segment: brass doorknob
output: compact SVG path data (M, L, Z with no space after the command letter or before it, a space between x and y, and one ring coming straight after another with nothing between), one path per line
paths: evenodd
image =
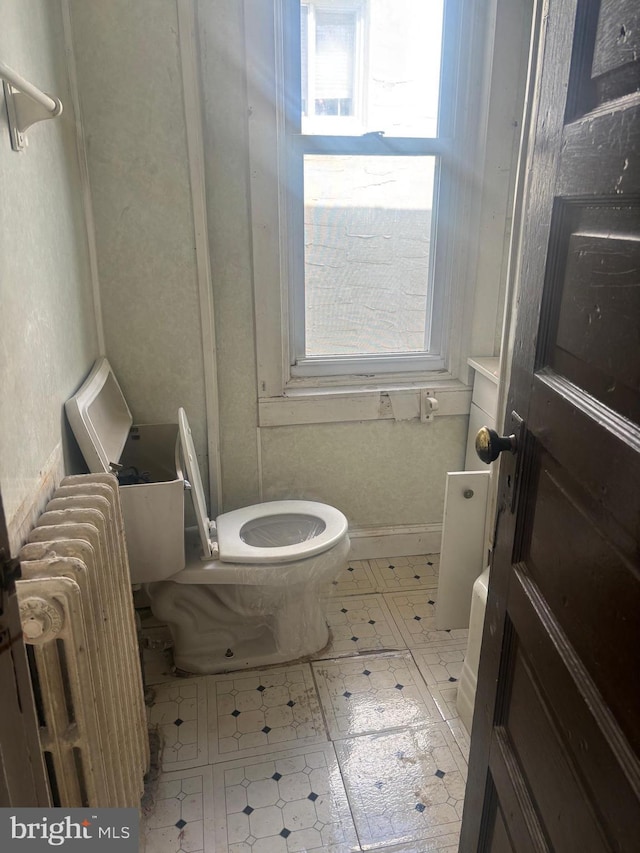
M504 451L509 451L515 453L517 449L517 439L515 435L505 436L499 436L496 431L483 425L479 430L476 436L475 443L475 449L478 456L481 460L487 464L492 462Z

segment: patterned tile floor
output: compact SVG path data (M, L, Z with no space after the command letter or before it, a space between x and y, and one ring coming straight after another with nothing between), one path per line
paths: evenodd
M352 562L326 590L325 606L332 637L330 645L312 660L256 670L183 679L173 676L169 633L151 617L143 620L145 677L154 694L148 720L159 729L163 742L160 776L153 809L143 818L143 853L271 853L377 851L388 853L453 853L457 851L470 740L456 712L457 684L466 650L467 630L436 631L438 554L421 556Z

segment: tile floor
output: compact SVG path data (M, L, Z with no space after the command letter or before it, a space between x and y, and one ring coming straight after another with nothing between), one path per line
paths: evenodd
M457 853L470 741L455 708L457 684L466 648L467 631L436 631L438 554L412 557L352 562L326 591L327 620L331 629L331 645L308 661L221 675L178 678L173 675L167 629L150 617L143 622L146 680L156 694L148 716L163 736L162 769L153 811L143 819L143 850L148 853L290 853L301 851L382 851L400 853Z

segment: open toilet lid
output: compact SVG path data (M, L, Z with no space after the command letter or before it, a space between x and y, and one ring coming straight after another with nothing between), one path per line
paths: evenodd
M191 493L204 556L211 558L213 551L210 532L211 524L207 514L205 496L190 426L184 408L179 408L178 415L180 438L188 480L191 486Z
M91 473L111 472L115 464L119 463L121 455L129 434L133 419L121 389L107 359L101 357L95 363L88 377L73 397L66 401L65 408L69 422L87 465Z

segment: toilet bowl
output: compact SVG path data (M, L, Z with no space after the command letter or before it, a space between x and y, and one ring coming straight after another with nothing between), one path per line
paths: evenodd
M348 521L338 509L315 501L291 500L267 502L220 514L214 522L209 520L191 432L184 409L179 409L174 452L166 425L135 426L122 392L106 359L100 359L77 394L66 403L66 410L76 438L91 472L119 469L122 461L145 481L120 485L132 583L142 583L149 596L154 615L169 626L174 642L174 661L178 669L199 674L220 672L293 660L314 653L327 645L329 635L320 595L322 588L333 580L346 563L349 550ZM197 527L184 530L183 505L179 504L180 548L176 542L176 485L192 495Z

